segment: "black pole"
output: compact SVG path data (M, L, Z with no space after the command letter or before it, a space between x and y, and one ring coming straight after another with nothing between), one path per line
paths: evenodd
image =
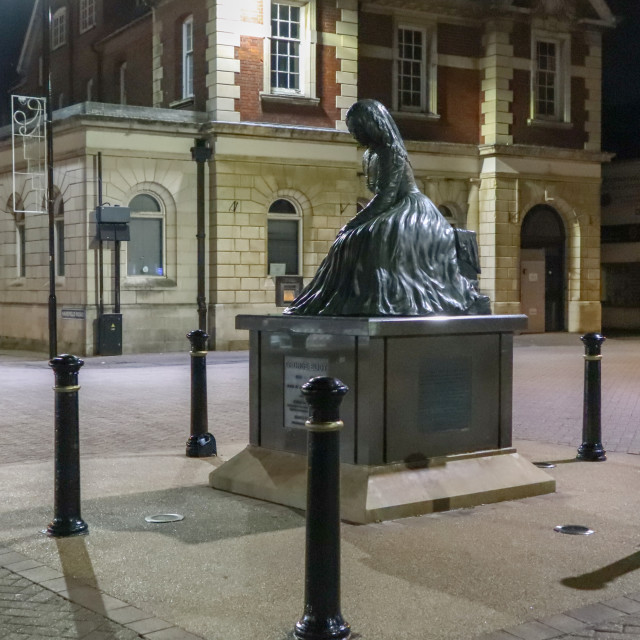
M121 248L119 240L115 240L115 247L114 266L115 270L114 275L115 282L114 293L114 313L119 315L120 311L120 278L121 280L120 271L120 250Z
M295 624L294 637L300 640L316 640L345 639L350 637L351 631L349 624L344 621L340 607L340 491L339 436L343 424L339 417L339 406L348 389L340 380L327 377L317 377L302 385L302 392L310 408L310 417L306 424L308 431L308 460L305 571L305 604L303 617Z
M104 270L103 246L103 242L100 236L99 243L99 255L98 276L99 298L99 315L101 318L104 313L104 283L103 285L104 278L103 274ZM102 167L102 155L99 151L97 155L98 167L98 206L101 207L103 203Z
M217 450L215 438L208 430L207 395L206 362L208 335L203 331L198 329L186 334L191 344L191 434L186 444L186 456L191 457L204 457L217 455Z
M583 405L583 424L582 443L578 450L577 459L587 461L606 461L606 455L601 440L601 346L606 338L597 333L589 333L580 337L585 346L584 400Z
M197 164L196 200L197 204L197 304L199 329L203 332L207 330L207 312L205 290L205 196L204 188L205 184L205 163L212 158L212 150L205 139L195 139L195 146L191 148L192 158Z
M50 64L50 27L51 23L50 0L42 0L42 34L43 80L45 84L46 106L46 144L47 166L47 190L46 195L48 215L49 235L49 287L48 310L49 346L49 358L54 358L57 352L57 306L55 282L55 254L54 221L53 176L53 138L52 115L52 94Z
M54 518L45 531L47 535L54 537L62 537L80 535L88 533L88 525L82 520L80 512L80 467L79 444L78 391L78 372L85 362L73 355L63 354L50 360L49 365L53 370L55 378L55 449L54 472L55 476L54 495Z

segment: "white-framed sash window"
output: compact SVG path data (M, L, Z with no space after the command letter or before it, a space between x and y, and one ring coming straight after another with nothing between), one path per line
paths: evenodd
M541 121L570 122L570 36L566 34L557 34L539 31L534 31L532 39L531 105L531 119Z
M94 27L96 23L96 11L95 0L80 0L79 15L79 29L80 33L83 33Z
M189 16L182 24L182 98L189 98L194 96L194 58L193 35L193 16Z
M52 17L51 34L51 45L52 49L56 49L66 44L67 38L67 20L66 7L62 7L55 11Z
M315 26L316 14L316 0L299 1L295 0L265 2L265 27L269 36L265 37L264 66L264 90L266 94L311 98L316 98L316 44L317 34Z
M432 25L416 25L397 21L394 33L393 101L393 111L428 114L435 114L437 110L437 62L436 31Z

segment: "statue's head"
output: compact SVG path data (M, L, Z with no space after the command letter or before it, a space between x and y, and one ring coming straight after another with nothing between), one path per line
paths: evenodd
M392 117L384 105L376 100L370 99L363 99L353 104L347 113L346 120L347 127L352 135L361 145L369 147L396 147L406 154L401 136Z

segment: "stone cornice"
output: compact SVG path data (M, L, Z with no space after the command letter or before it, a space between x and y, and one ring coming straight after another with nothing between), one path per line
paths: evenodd
M596 151L590 151L579 149L571 149L555 147L547 147L528 145L508 145L499 144L495 145L480 145L478 148L480 157L501 156L512 156L526 158L545 158L577 161L582 162L592 162L607 163L611 161L615 154Z

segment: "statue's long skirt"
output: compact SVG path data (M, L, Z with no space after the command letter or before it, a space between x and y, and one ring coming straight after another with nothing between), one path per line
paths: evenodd
M313 279L284 313L300 315L369 316L410 316L490 314L489 300L475 289L471 282L460 274L457 262L453 229L430 200L418 191L413 191L400 200L388 210L357 227L340 231Z

